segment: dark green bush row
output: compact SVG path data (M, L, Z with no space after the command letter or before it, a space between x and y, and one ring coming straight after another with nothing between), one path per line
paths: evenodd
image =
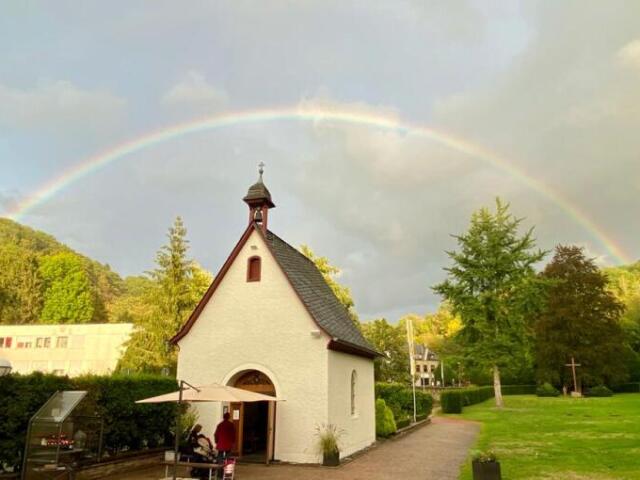
M483 402L488 399L493 398L494 394L494 387L484 386L482 387L473 387L460 389L462 396L463 402L463 406L468 406Z
M385 400L386 404L393 412L395 418L400 419L406 417L413 417L413 396L412 387L397 383L388 383L378 382L375 386L375 395L377 399L380 398ZM433 400L431 395L420 390L416 390L416 411L418 415L428 415L432 412Z
M411 424L411 418L407 417L406 417L396 421L397 430L398 429L405 428Z
M612 388L613 392L620 393L639 393L640 391L640 383L625 383L627 384L618 385Z
M461 413L463 405L463 398L462 394L461 389L456 389L454 390L446 390L441 393L440 398L441 408L443 413Z
M587 393L587 396L594 397L609 397L613 395L613 392L607 387L603 385L598 385L600 386L591 387Z
M534 395L536 392L537 385L503 385L501 388L503 395Z
M11 375L0 378L0 463L19 467L29 420L46 400L58 390L86 390L90 393L82 404L88 413L100 415L104 422L103 451L114 453L123 450L135 450L146 446L153 447L168 441L169 432L176 414L176 405L169 403L140 405L133 403L137 400L177 390L176 380L171 378L152 376L88 376L76 378L61 377L35 373L30 375Z

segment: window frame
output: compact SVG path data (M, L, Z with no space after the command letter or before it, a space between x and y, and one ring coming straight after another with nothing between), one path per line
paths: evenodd
M248 258L247 263L247 267L246 282L261 282L261 273L262 267L261 256L255 255ZM252 276L252 265L257 264L257 274Z

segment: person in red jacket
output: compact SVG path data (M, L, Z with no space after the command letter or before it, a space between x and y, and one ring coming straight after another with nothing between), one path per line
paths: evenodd
M233 449L236 441L236 433L234 424L230 420L230 415L227 411L223 416L223 421L218 424L214 434L214 438L218 452L218 457L219 461L228 457Z

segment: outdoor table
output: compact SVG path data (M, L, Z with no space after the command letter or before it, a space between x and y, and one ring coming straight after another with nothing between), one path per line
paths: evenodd
M183 461L178 461L177 464L178 467L187 467L209 469L209 480L212 480L213 476L212 475L213 471L223 471L224 465L216 463L189 462ZM176 465L173 461L166 461L162 461L165 466L165 478L170 478L168 474L169 472L169 467Z

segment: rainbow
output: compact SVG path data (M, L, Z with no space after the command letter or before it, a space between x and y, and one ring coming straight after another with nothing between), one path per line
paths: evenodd
M43 203L70 185L112 163L143 150L184 135L230 127L237 125L279 121L298 121L319 122L326 121L371 127L425 138L482 161L504 172L527 185L560 207L577 223L590 233L618 263L630 263L629 257L625 254L622 248L582 211L561 194L515 165L493 152L479 145L432 128L400 120L391 115L386 115L356 110L303 104L295 106L271 109L230 112L171 126L154 131L121 144L87 159L70 168L59 176L50 180L10 210L7 216L18 221L37 206Z

